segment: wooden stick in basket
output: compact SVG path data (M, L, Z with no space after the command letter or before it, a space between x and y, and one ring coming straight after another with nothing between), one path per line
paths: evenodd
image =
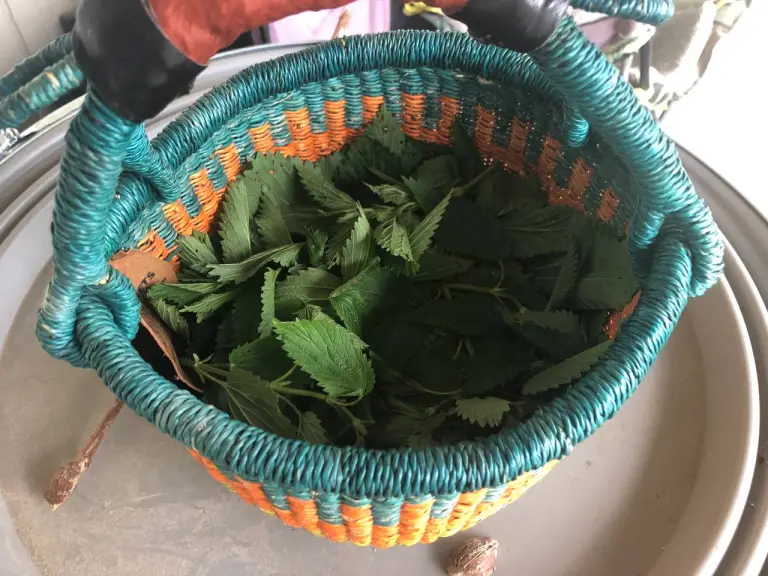
M332 35L331 40L335 39L348 27L350 19L350 14L347 8L344 8L337 22L336 26Z
M123 407L123 402L118 399L103 418L95 432L91 436L86 444L78 453L75 459L60 468L54 475L45 493L45 498L53 510L59 507L69 496L73 491L83 473L89 468L94 455L109 429Z

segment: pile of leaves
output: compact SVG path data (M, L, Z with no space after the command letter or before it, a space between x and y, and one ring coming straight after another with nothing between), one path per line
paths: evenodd
M624 241L606 226L570 209L549 206L535 179L521 177L484 163L466 133L456 129L451 148L429 145L406 138L394 117L383 109L364 134L340 151L314 164L273 154L255 156L244 175L230 185L224 197L216 234L179 238L182 265L178 284L158 284L148 291L149 302L178 338L177 351L196 376L205 399L238 419L283 436L321 443L374 447L425 446L471 439L518 423L573 385L612 344L603 330L607 313L625 306L637 290Z

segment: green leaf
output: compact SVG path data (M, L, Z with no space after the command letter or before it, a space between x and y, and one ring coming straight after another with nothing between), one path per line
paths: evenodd
M245 172L245 177L253 180L262 186L262 195L264 192L275 200L277 205L292 205L298 200L298 189L296 177L296 167L298 160L294 158L287 158L278 152L268 154L256 154L253 158L250 169Z
M451 195L447 194L425 217L413 231L409 236L409 241L413 260L418 262L422 256L430 246L432 239L438 227L448 205L451 199Z
M449 300L443 299L429 301L411 314L410 318L414 321L431 326L448 330L466 336L480 336L493 329L503 326L503 322L498 311L498 305L492 297L478 294L469 294L463 297L457 296Z
M373 233L370 224L361 207L358 205L359 216L355 222L353 230L342 251L341 266L342 278L345 282L356 276L365 269L373 255Z
M400 186L396 186L391 184L385 184L374 186L366 184L370 190L371 190L385 202L397 206L402 205L410 201L410 194Z
M197 231L193 231L191 236L177 236L176 243L181 250L180 257L182 264L189 267L198 272L205 274L208 272L207 265L219 263L218 258L209 237Z
M446 414L440 413L430 416L423 416L417 413L412 415L398 414L389 419L385 426L386 444L393 446L406 444L414 448L421 448L433 445L432 437L434 433L446 420Z
M549 309L555 308L561 305L573 289L578 280L580 260L577 246L573 241L565 255L552 292L547 307Z
M305 232L308 256L310 266L315 267L319 267L324 263L323 259L328 239L328 234L324 231L308 225L305 228Z
M312 198L316 201L324 208L332 212L344 212L357 210L357 203L354 199L344 192L340 190L330 181L325 176L320 168L312 164L306 163L299 167L299 172L302 182Z
M234 338L233 312L232 310L227 314L223 315L217 329L216 334L215 351L214 356L217 361L226 359L229 353L237 344Z
M377 226L374 233L374 237L377 243L383 248L395 256L400 257L409 262L414 262L414 258L412 253L407 231L401 224L395 216Z
M617 238L606 226L600 225L596 231L592 248L584 263L580 277L571 295L571 307L576 310L597 310L604 309L617 310L622 308L634 295L639 289L629 258L626 240Z
M284 280L277 283L275 293L275 300L282 302L287 300L296 299L305 303L328 300L331 294L341 283L339 278L326 270L318 268L308 268L289 276Z
M229 362L231 366L246 370L270 381L278 378L287 372L293 366L293 362L286 354L277 338L273 336L244 344L231 351L229 355Z
M469 134L459 121L455 121L452 128L452 149L455 162L459 169L463 181L467 182L482 172L483 168L483 160L472 139Z
M500 219L495 218L465 197L455 197L447 208L435 235L435 242L442 249L457 255L492 261L504 260L509 256L512 250L509 239L505 235Z
M483 427L494 427L501 424L503 416L510 408L510 403L500 398L492 397L487 397L483 398L476 398L460 399L456 401L456 413L463 419Z
M151 302L154 309L158 315L163 321L172 331L186 340L189 340L189 327L186 319L181 314L179 309L175 306L163 300L156 299Z
M330 302L334 310L347 328L357 335L361 335L367 322L377 311L386 297L392 282L393 277L389 271L379 265L378 261L375 261L358 275L335 289L330 295Z
M317 414L311 411L307 411L302 414L299 431L300 435L305 441L316 444L328 444L329 442L328 436Z
M498 335L492 335L471 340L473 355L467 364L466 375L466 382L462 389L464 393L473 395L484 394L497 387L502 386L530 368L533 358L530 351L530 346L516 338L505 338Z
M250 224L250 213L247 190L243 180L237 180L230 185L225 194L221 213L219 233L224 262L229 263L238 262L252 255Z
M502 316L509 326L519 335L557 359L564 359L584 349L587 343L581 327L579 316L573 313L564 310L548 311L527 311L516 313L511 313L502 310Z
M153 301L160 300L165 300L181 306L187 306L201 299L205 296L214 292L220 286L214 282L206 282L204 283L168 284L169 283L157 284L149 288L147 293L149 298Z
M238 295L233 305L232 320L232 335L235 347L236 346L255 340L259 337L259 325L261 314L261 301L251 290L247 290Z
M249 217L253 217L257 213L262 195L262 185L255 180L244 175L239 181L242 182L245 187L246 192Z
M325 258L329 268L339 263L344 248L351 235L357 220L351 220L341 224L330 239L327 246Z
M188 313L195 313L197 316L197 322L199 323L210 316L214 312L220 309L221 307L235 299L237 293L232 291L210 294L194 303L182 308L181 312Z
M470 260L463 259L433 250L427 250L420 259L418 273L411 279L415 282L427 282L437 280L450 278L462 273L469 269L474 263Z
M570 383L581 376L594 366L612 344L611 339L603 342L569 358L535 375L526 381L523 387L523 394L529 395L538 394Z
M505 245L509 247L511 255L518 258L527 258L543 254L548 254L567 250L568 244L568 231L571 220L570 210L566 208L549 206L530 210L526 209L515 210L507 214L500 219Z
M275 321L274 325L276 333L288 355L325 390L328 395L333 397L350 396L362 396L370 392L374 384L374 373L370 362L363 353L356 336L337 324L324 319L315 320L297 320L293 322L283 322Z
M287 267L294 262L304 244L302 243L296 243L266 250L254 255L239 263L220 264L209 267L211 275L217 277L220 282L234 282L239 283L243 282L255 274L271 261Z
M402 169L402 164L401 160L381 144L368 136L364 135L351 142L347 148L343 149L345 153L345 160L339 169L339 179L336 181L348 184L355 184L369 179L373 170L394 177L400 174Z
M448 155L443 155L426 161L417 168L412 177L402 179L422 209L426 213L432 210L458 180L456 164L452 156Z
M261 290L261 321L259 325L259 334L261 338L265 338L271 334L272 328L272 323L275 317L275 302L276 280L280 270L275 270L269 269L265 272L264 279L264 283Z
M297 429L289 419L281 413L279 402L279 396L270 386L269 382L263 380L257 376L234 366L229 372L225 389L228 395L231 414L236 418L247 423L273 433L289 438L298 438Z
M579 274L583 263L592 248L594 237L594 227L588 218L574 211L572 218L569 247L564 257L553 288L547 308L551 309L562 305L567 299L579 280Z
M396 117L383 105L374 119L366 131L366 136L378 142L394 155L398 157L403 156L404 150L406 143L406 136L402 131L401 127Z
M262 204L261 210L255 222L261 238L267 248L277 248L289 244L293 242L291 235L284 217L280 200L266 194Z

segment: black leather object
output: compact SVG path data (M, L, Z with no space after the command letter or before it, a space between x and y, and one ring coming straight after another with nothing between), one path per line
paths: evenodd
M542 46L552 35L566 13L568 0L469 0L462 10L451 14L451 17L467 25L470 33L479 40L524 53L531 52Z
M204 67L190 60L170 42L159 28L143 0L83 0L77 12L74 30L74 50L77 61L92 87L110 109L127 119L136 122L141 122L158 114L166 105L179 96L188 93L194 80Z

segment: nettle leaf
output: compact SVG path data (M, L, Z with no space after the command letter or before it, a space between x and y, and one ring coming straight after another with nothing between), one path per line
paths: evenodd
M581 325L579 316L571 312L563 310L549 311L527 311L515 313L511 313L502 310L502 316L507 324L518 334L536 346L558 359L563 359L584 349L587 344Z
M483 427L494 427L501 424L504 414L510 410L510 402L497 397L486 397L484 398L472 398L456 400L456 413L463 419Z
M147 294L151 301L162 300L168 301L181 306L187 306L201 299L205 296L211 294L220 286L214 282L206 282L203 283L170 284L166 283L154 285L148 289Z
M359 343L359 338L338 324L324 319L298 320L292 322L274 322L274 329L286 352L302 370L310 375L328 395L333 397L352 396L363 396L372 390L375 378L371 363L363 353Z
M268 380L274 380L285 374L293 366L293 362L284 351L280 342L273 335L266 338L257 340L240 345L230 352L229 357L230 366L246 370Z
M429 446L433 444L432 437L434 433L445 421L447 417L445 413L440 413L430 416L423 416L418 413L410 415L402 414L398 414L393 417L386 423L385 430L386 442L391 445L399 445L406 444L413 448L421 448Z
M236 418L249 424L279 435L289 438L298 438L298 432L296 427L280 410L279 401L280 397L270 386L269 382L263 380L257 376L234 366L229 372L225 389L229 398L230 413Z
M289 244L293 241L282 211L280 200L270 195L265 195L261 209L255 223L264 244L267 248L277 248Z
M569 384L580 377L595 365L612 344L612 340L607 340L601 343L573 356L562 362L544 370L533 376L524 383L522 391L527 395L537 394Z
M236 296L236 292L231 291L210 294L192 304L188 305L181 309L181 312L188 313L195 313L197 316L197 322L199 323L206 319L226 304L234 300Z
M571 306L577 310L621 309L634 295L639 289L629 258L626 239L616 238L607 227L600 225L593 237L594 242L591 250L584 263L580 277L571 295Z
M322 424L320 419L312 410L302 413L299 431L301 438L308 442L316 444L328 444L329 442L328 435Z
M579 280L579 274L583 263L587 256L591 252L594 235L594 228L591 222L584 216L575 212L572 218L569 247L564 257L553 288L547 308L549 309L558 307L567 299Z
M412 253L407 230L398 220L397 217L393 217L378 225L374 233L374 237L377 243L383 248L395 256L400 257L407 261L411 262L415 261Z
M479 336L489 331L504 325L498 311L498 304L489 296L477 294L469 294L465 296L457 296L449 300L443 299L429 301L410 315L410 320L431 326L448 330L466 336Z
M548 206L531 210L513 210L500 219L503 237L506 244L510 250L509 254L518 258L527 258L543 254L566 251L568 246L568 230L571 219L570 209L561 207Z
M469 134L459 121L455 121L452 128L452 149L455 162L459 169L460 174L463 181L468 181L481 173L484 167L482 157Z
M366 131L366 136L380 143L389 151L397 157L402 157L406 143L406 138L396 117L383 105L374 119Z
M418 225L409 236L409 241L413 260L418 262L422 256L430 246L432 239L438 227L448 205L451 199L451 195L447 194L425 217Z
M335 312L347 328L357 335L361 335L366 322L376 313L386 297L393 280L393 275L386 269L379 265L379 261L374 261L371 265L356 276L335 289L330 296L330 302Z
M344 248L351 235L357 220L351 220L341 224L336 230L329 240L326 250L325 258L329 268L339 263Z
M440 201L450 189L454 185L458 182L458 171L453 157L449 155L443 155L426 161L419 166L412 176L403 179L406 186L413 195L420 207L425 213L431 211Z
M308 257L310 266L315 267L321 266L324 262L323 258L328 240L328 235L324 230L318 229L308 225L305 228L305 233Z
M547 307L549 309L555 308L562 304L566 299L576 284L578 280L580 261L578 247L572 241L564 257L553 288Z
M237 344L234 338L233 318L232 317L233 312L231 309L228 314L224 314L218 327L216 332L215 345L215 351L214 355L217 361L226 359L229 353Z
M351 196L340 190L329 180L325 176L320 168L312 164L307 163L302 165L299 169L299 174L304 185L312 198L316 201L324 208L332 212L344 212L357 210L357 203Z
M492 335L471 340L473 355L466 366L466 382L462 389L465 394L484 394L495 388L502 386L527 370L533 361L530 346L516 338L505 338L498 335Z
M186 319L181 314L179 308L163 300L156 299L151 302L155 311L162 320L172 331L186 340L189 340L189 327Z
M296 176L296 166L299 161L294 158L287 158L278 152L272 154L256 154L253 158L250 168L244 174L246 178L253 180L261 185L262 191L276 200L279 205L293 205L298 198L298 186Z
M493 217L490 213L478 207L466 197L457 197L452 199L445 212L441 222L435 234L435 242L442 249L457 255L491 261L505 260L510 254L512 250L510 242L502 228L501 220Z
M355 222L354 227L349 238L346 243L342 252L341 265L342 278L345 282L356 276L365 269L374 254L373 232L366 216L361 207L358 205L359 216Z
M224 198L220 219L219 233L221 240L221 245L224 262L231 263L240 261L252 255L250 223L250 213L247 190L243 180L237 180L230 185Z
M264 283L261 290L261 321L259 325L259 334L261 338L265 338L271 334L272 328L272 323L275 317L275 302L276 280L280 270L276 270L268 269L264 275Z
M255 340L259 337L259 325L261 314L261 301L254 292L246 291L238 295L233 305L232 318L232 334L235 346Z
M450 278L458 275L466 271L473 265L473 261L460 258L434 250L427 250L420 259L418 273L411 279L416 282L426 282Z
M285 267L290 266L296 259L304 243L295 243L270 249L256 254L238 263L228 263L210 266L210 274L218 278L219 282L229 282L242 283L254 275L270 262L275 262Z
M197 231L193 231L191 236L177 236L176 243L181 250L179 255L182 263L194 270L203 274L207 274L208 270L206 265L219 263L218 257L208 236Z
M341 280L335 275L323 269L317 268L307 268L289 276L284 280L277 283L275 293L275 301L284 301L292 299L297 299L305 303L328 300L332 292L341 284Z
M376 186L366 184L367 187L386 203L398 206L405 204L410 201L410 195L403 187L390 184L384 184Z
M394 177L400 174L402 167L401 160L380 143L364 134L350 143L344 150L346 154L345 161L339 169L339 181L345 183L357 183L369 179L373 171Z

